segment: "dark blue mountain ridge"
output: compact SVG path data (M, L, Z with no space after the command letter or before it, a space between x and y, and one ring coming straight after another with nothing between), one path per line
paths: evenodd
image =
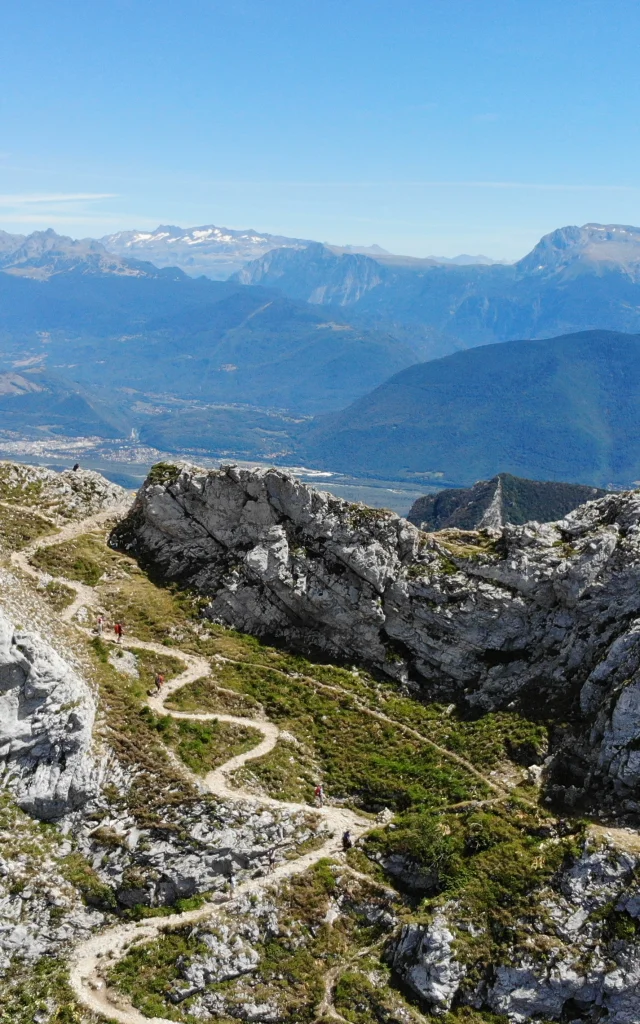
M602 487L635 485L640 476L640 336L597 330L540 340L514 341L475 348L406 368L340 413L315 421L301 440L299 455L312 466L381 477L432 480L466 486L501 472L534 479L575 482Z

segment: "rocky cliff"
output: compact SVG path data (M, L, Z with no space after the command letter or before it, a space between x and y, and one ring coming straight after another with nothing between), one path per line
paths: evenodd
M46 820L56 819L84 804L95 791L95 776L90 751L95 707L88 686L38 634L15 630L4 613L0 610L0 767L4 773L3 783L13 791L19 806L33 816Z
M427 535L392 513L351 504L310 488L282 471L224 468L214 471L165 465L153 470L128 517L115 531L111 543L131 549L166 578L195 588L210 598L207 616L263 637L277 637L295 647L345 661L353 658L408 684L425 697L455 701L461 710L473 715L508 707L535 716L561 718L567 725L557 731L553 758L546 765L552 795L573 805L595 790L600 802L637 813L636 793L640 775L640 624L640 493L614 494L584 505L557 523L507 526L494 535L456 531Z

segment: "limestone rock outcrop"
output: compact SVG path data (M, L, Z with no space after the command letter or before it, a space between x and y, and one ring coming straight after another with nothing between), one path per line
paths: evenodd
M418 688L428 697L455 701L461 709L474 714L506 708L556 715L571 724L547 768L571 806L589 786L597 788L600 802L618 802L631 813L640 810L636 797L640 776L640 556L640 492L615 493L581 506L558 523L508 526L492 533L425 534L395 514L349 503L305 485L281 470L225 468L213 472L186 466L161 465L152 470L129 515L113 533L112 543L129 549L167 578L194 588L211 599L205 614L216 620L263 637L278 637L292 647L342 660L357 660Z
M5 500L21 504L32 505L42 512L49 512L63 519L80 519L111 508L117 508L127 501L128 493L124 488L108 480L98 472L80 468L76 470L66 469L58 473L43 466L23 464L0 460L0 474Z
M33 816L45 820L57 819L84 804L95 791L95 771L90 751L95 707L89 688L76 672L36 633L16 631L4 613L0 610L0 769L3 774L2 784L13 792L19 806Z
M387 956L395 973L433 1013L444 1013L456 1000L501 1015L514 1024L535 1020L597 1021L606 1016L607 1024L637 1024L640 1001L640 903L637 878L639 856L591 843L568 869L561 871L541 897L538 918L522 922L522 934L528 936L524 948L507 950L504 961L495 963L490 977L478 981L470 965L463 964L456 943L458 909L455 900L444 902L428 924L407 924L390 946ZM474 934L482 936L483 921L474 921Z

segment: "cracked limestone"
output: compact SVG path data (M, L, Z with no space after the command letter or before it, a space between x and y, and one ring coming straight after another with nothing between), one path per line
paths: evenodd
M581 506L558 523L504 527L476 545L461 533L458 544L422 532L392 513L353 505L305 485L287 473L273 469L244 470L230 465L216 472L175 465L161 482L153 474L142 488L127 519L115 529L112 541L133 551L167 577L193 587L210 598L209 617L259 636L277 636L293 647L339 660L358 660L396 678L410 681L430 698L452 700L473 713L521 708L572 717L574 732L547 767L559 797L574 806L589 788L608 804L634 813L640 777L640 561L640 493L613 494Z
M16 631L4 613L0 610L0 764L4 771L3 784L12 790L19 806L33 816L45 820L57 819L85 804L95 792L95 772L90 750L95 707L89 688L77 673L36 633Z

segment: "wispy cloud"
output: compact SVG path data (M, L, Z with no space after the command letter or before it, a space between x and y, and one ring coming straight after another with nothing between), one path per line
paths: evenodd
M53 203L72 203L82 201L91 201L118 198L117 194L111 193L17 193L13 194L0 194L0 207L12 207L25 205Z

